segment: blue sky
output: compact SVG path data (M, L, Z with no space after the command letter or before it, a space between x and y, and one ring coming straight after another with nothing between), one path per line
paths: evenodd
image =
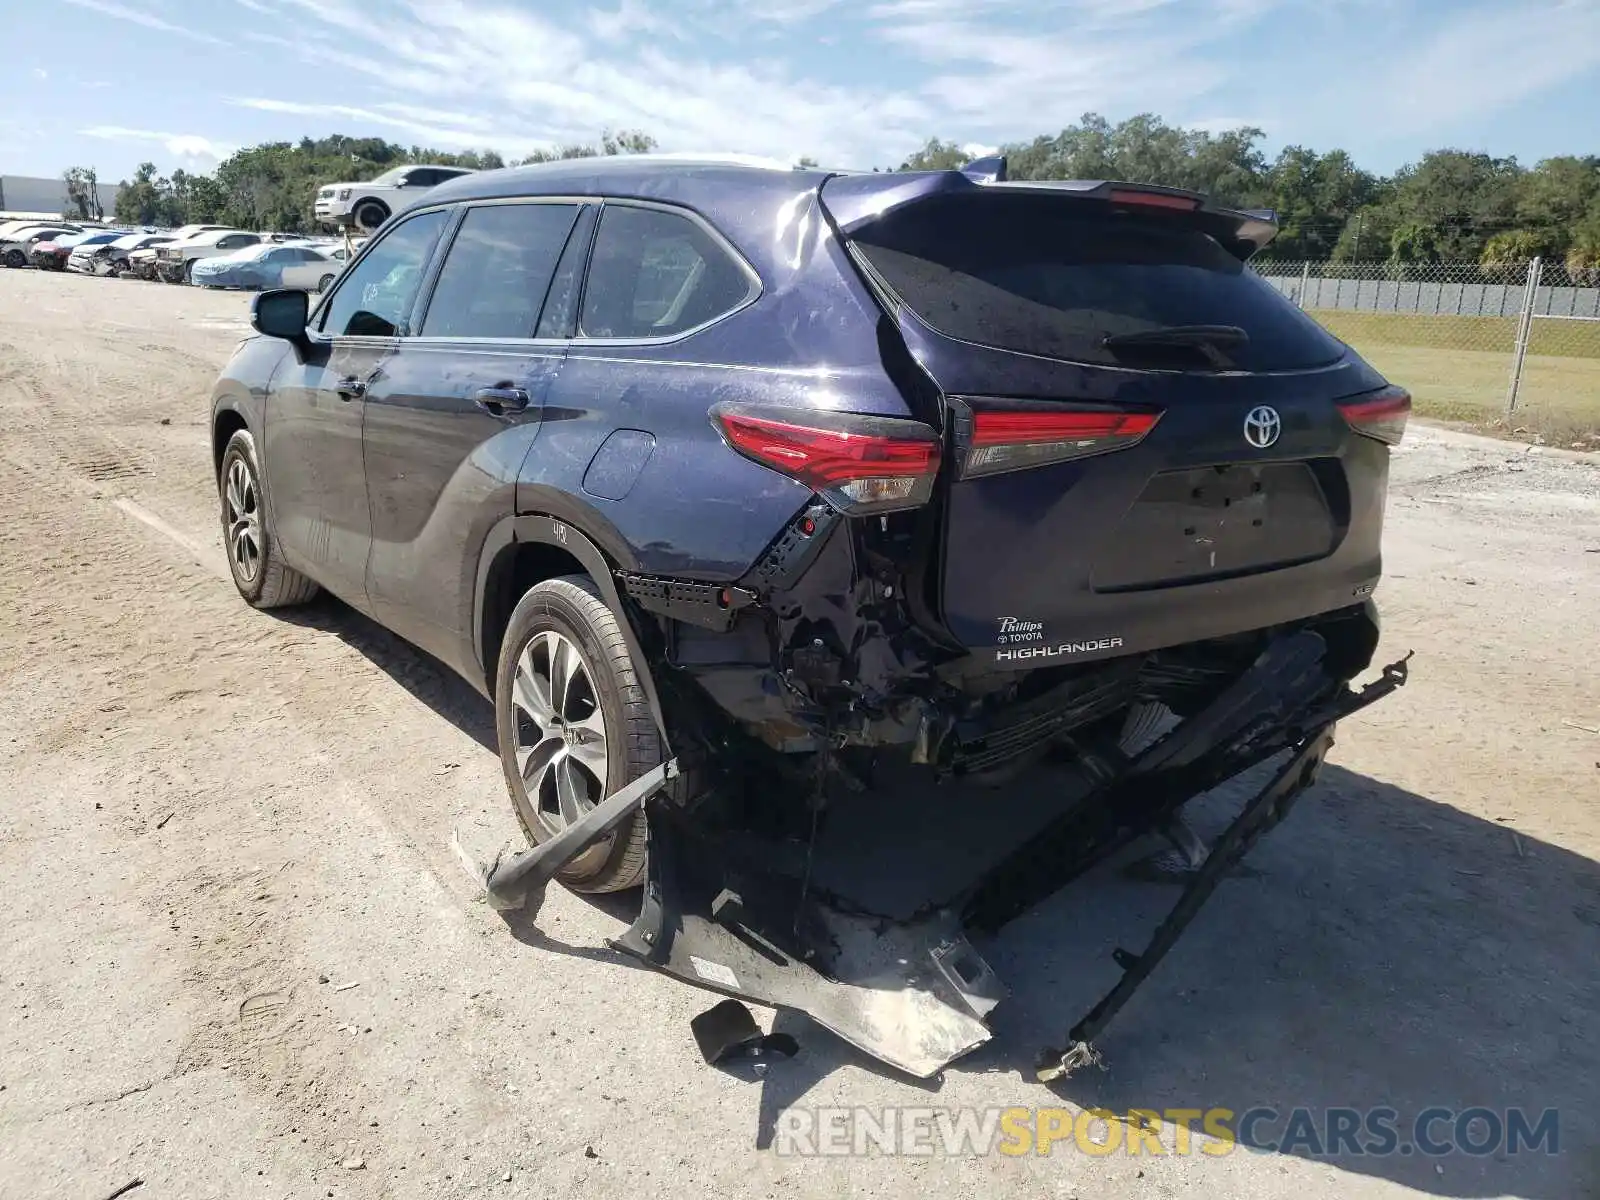
M1429 148L1451 145L1532 161L1557 153L1600 153L1600 0L697 0L10 0L4 22L7 66L0 74L0 174L55 175L70 165L93 165L104 182L126 177L140 160L204 170L238 146L337 131L452 149L492 147L514 156L554 142L594 139L603 127L646 129L668 150L730 150L850 166L892 165L931 134L981 146L1058 130L1091 110L1115 119L1150 110L1172 122L1216 128L1248 122L1267 130L1269 151L1291 142L1349 150L1364 167L1388 172Z

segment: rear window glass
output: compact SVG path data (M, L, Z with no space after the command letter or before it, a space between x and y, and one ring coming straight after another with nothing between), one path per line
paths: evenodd
M1250 371L1286 370L1330 363L1343 353L1339 344L1211 237L1177 218L1063 210L1089 206L1057 197L993 196L931 200L891 214L853 235L853 244L903 303L939 332L971 342L1048 357L1108 365L1206 369L1209 360L1190 348L1144 347L1114 351L1103 344L1108 336L1182 326L1225 325L1243 329L1249 340L1222 347L1228 368Z

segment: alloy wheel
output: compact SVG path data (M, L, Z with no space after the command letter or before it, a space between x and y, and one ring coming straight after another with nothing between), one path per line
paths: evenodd
M249 584L254 582L261 569L262 547L260 492L250 466L243 457L234 457L228 466L224 485L224 503L227 532L228 551L232 565L241 582Z
M532 808L547 833L554 834L579 819L606 795L609 747L603 711L591 674L576 644L563 634L549 629L535 635L524 648L517 661L512 690L517 765Z

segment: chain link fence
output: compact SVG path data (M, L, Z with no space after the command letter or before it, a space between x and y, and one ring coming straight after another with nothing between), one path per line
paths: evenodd
M1287 261L1264 259L1251 262L1258 273L1391 379L1412 391L1419 414L1508 431L1540 442L1600 450L1600 269L1575 270L1541 260L1493 265L1471 262L1400 263L1384 262Z

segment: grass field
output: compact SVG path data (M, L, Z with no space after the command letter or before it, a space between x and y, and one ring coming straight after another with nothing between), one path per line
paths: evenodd
M1467 424L1488 431L1541 440L1553 445L1600 449L1600 321L1534 320L1516 411L1508 416L1505 410L1515 336L1515 318L1460 317L1321 310L1309 313L1391 379L1411 391L1418 415Z

